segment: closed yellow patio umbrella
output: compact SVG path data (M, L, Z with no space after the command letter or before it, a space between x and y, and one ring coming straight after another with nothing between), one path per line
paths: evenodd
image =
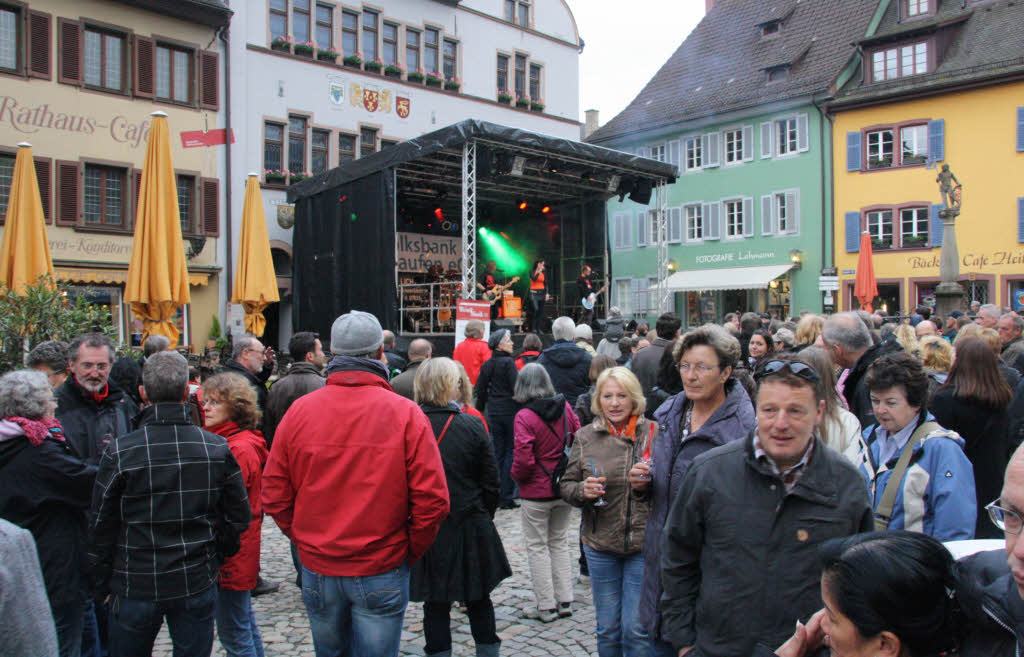
M247 332L259 338L263 335L266 324L262 311L271 303L280 301L275 272L272 259L263 205L257 173L248 173L242 218L241 235L232 298L232 302L242 304L245 310L245 327Z
M0 283L20 295L24 294L26 286L36 284L40 276L48 275L52 284L54 272L46 231L44 215L30 143L21 142L18 149L11 184L7 210L5 218L3 240L0 249Z
M179 306L190 303L189 283L181 231L175 174L171 156L170 135L165 112L152 112L153 119L149 134L139 193L138 206L132 251L124 299L130 303L132 313L144 321L143 340L154 334L164 335L177 345L179 332L173 319Z

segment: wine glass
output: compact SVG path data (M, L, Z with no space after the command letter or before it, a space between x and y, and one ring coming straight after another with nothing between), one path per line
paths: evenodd
M594 478L600 478L604 476L604 471L602 467L595 464L593 459L591 456L591 469ZM603 498L604 487L602 484L602 496L596 500L593 504L594 507L602 507L608 505L608 502Z
M653 464L652 447L653 437L648 436L644 450L641 456L640 462L646 464L649 468L653 468ZM651 469L649 469L648 473L639 476L638 478L642 480L648 481L652 479Z

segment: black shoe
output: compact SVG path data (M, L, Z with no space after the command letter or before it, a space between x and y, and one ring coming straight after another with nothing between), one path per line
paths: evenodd
M257 586L250 592L253 597L276 592L280 587L280 583L272 583L265 580L262 577L258 577Z

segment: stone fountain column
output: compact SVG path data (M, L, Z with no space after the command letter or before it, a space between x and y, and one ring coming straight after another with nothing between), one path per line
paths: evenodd
M939 211L939 216L943 224L943 237L940 255L940 271L941 281L935 290L936 302L936 312L944 317L954 310L965 310L965 292L963 288L957 281L959 277L959 257L955 226L956 217L960 214L960 207L954 206Z

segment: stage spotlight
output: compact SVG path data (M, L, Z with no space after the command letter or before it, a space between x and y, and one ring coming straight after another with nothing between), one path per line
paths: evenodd
M519 201L517 205L519 210L521 211L525 211L527 209L528 205L526 201Z
M607 187L607 192L616 192L619 188L621 176L617 174L612 176L609 180Z
M495 162L494 173L501 175L506 175L511 172L513 165L513 155L507 151L500 151L495 157Z
M542 207L541 211L543 214L547 214L549 213L551 209L550 207L545 205L545 206Z
M629 195L630 200L645 206L650 203L652 192L652 186L650 181L646 179L642 179L637 181Z
M444 220L443 212L442 208L438 207L434 209L433 213L435 217L436 218L440 221Z
M524 172L527 160L525 156L519 155L515 156L511 170L511 175L516 176L522 176Z

